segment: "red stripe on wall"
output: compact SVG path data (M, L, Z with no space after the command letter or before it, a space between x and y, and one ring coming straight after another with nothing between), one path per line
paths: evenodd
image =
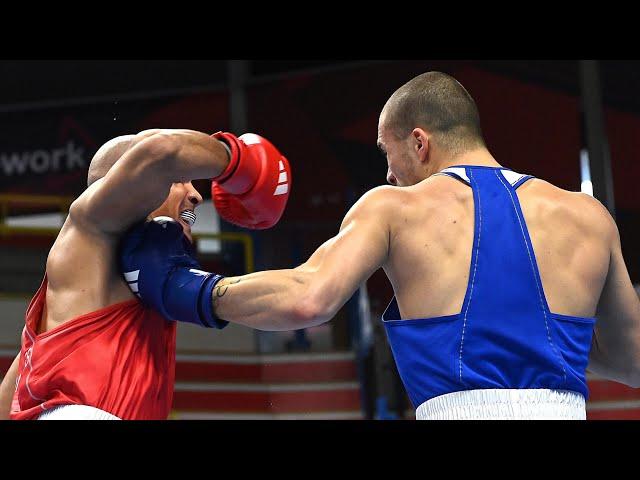
M359 390L312 391L296 392L174 392L173 410L198 410L232 412L263 412L286 413L330 411L341 410L360 410L360 401Z
M314 382L355 380L357 376L356 368L353 360L341 361L265 364L234 364L190 362L178 362L176 366L176 381L245 382L267 382L271 383L290 382Z
M0 357L0 376L4 376L6 372L9 368L15 357L11 358L12 357Z
M176 381L217 381L221 382L230 381L257 381L260 377L261 365L253 364L235 364L213 363L189 362L177 362L176 367Z
M632 409L615 409L605 410L587 411L587 420L640 420L640 408L634 408Z
M355 363L351 360L346 361L312 362L302 363L280 364L267 365L263 366L263 373L262 380L268 382L273 382L286 381L290 379L295 379L300 382L311 381L317 382L328 381L355 380L357 376Z
M619 383L605 380L594 380L588 381L589 393L589 401L621 400L636 399L640 399L640 389L635 389Z

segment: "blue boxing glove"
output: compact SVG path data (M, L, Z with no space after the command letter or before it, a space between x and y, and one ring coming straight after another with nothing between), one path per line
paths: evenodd
M144 304L153 308L168 320L188 322L206 327L223 329L229 322L217 318L212 308L212 291L216 284L225 277L200 270L191 242L184 236L182 227L170 217L157 217L151 221L135 225L121 240L119 254L119 263L120 269L133 293L141 299Z

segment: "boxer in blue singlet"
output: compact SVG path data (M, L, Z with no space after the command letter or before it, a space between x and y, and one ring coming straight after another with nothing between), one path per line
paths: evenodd
M435 175L446 175L459 180L472 189L474 197L474 236L470 278L460 314L402 321L395 298L382 316L400 374L413 404L417 406L417 419L512 418L551 418L584 419L587 390L585 375L595 318L562 315L551 311L545 298L531 242L516 193L518 187L533 177L497 167L477 166L448 168Z

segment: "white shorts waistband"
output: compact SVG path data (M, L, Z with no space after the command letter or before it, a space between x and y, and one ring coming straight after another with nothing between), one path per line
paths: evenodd
M91 406L83 405L60 405L62 406L57 406L43 412L38 418L38 420L120 420L120 418L100 409Z
M416 420L472 420L476 419L497 420L527 420L532 419L549 420L553 419L572 420L586 420L585 397L573 391L542 389L479 389L454 392L438 396L426 401L416 409Z

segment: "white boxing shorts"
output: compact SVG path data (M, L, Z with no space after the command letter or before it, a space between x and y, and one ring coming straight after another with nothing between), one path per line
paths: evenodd
M572 391L541 389L479 389L448 393L426 401L416 409L416 420L554 420L586 420L585 398L580 394Z
M121 420L121 419L107 412L91 406L83 405L60 405L52 408L39 415L38 420Z

